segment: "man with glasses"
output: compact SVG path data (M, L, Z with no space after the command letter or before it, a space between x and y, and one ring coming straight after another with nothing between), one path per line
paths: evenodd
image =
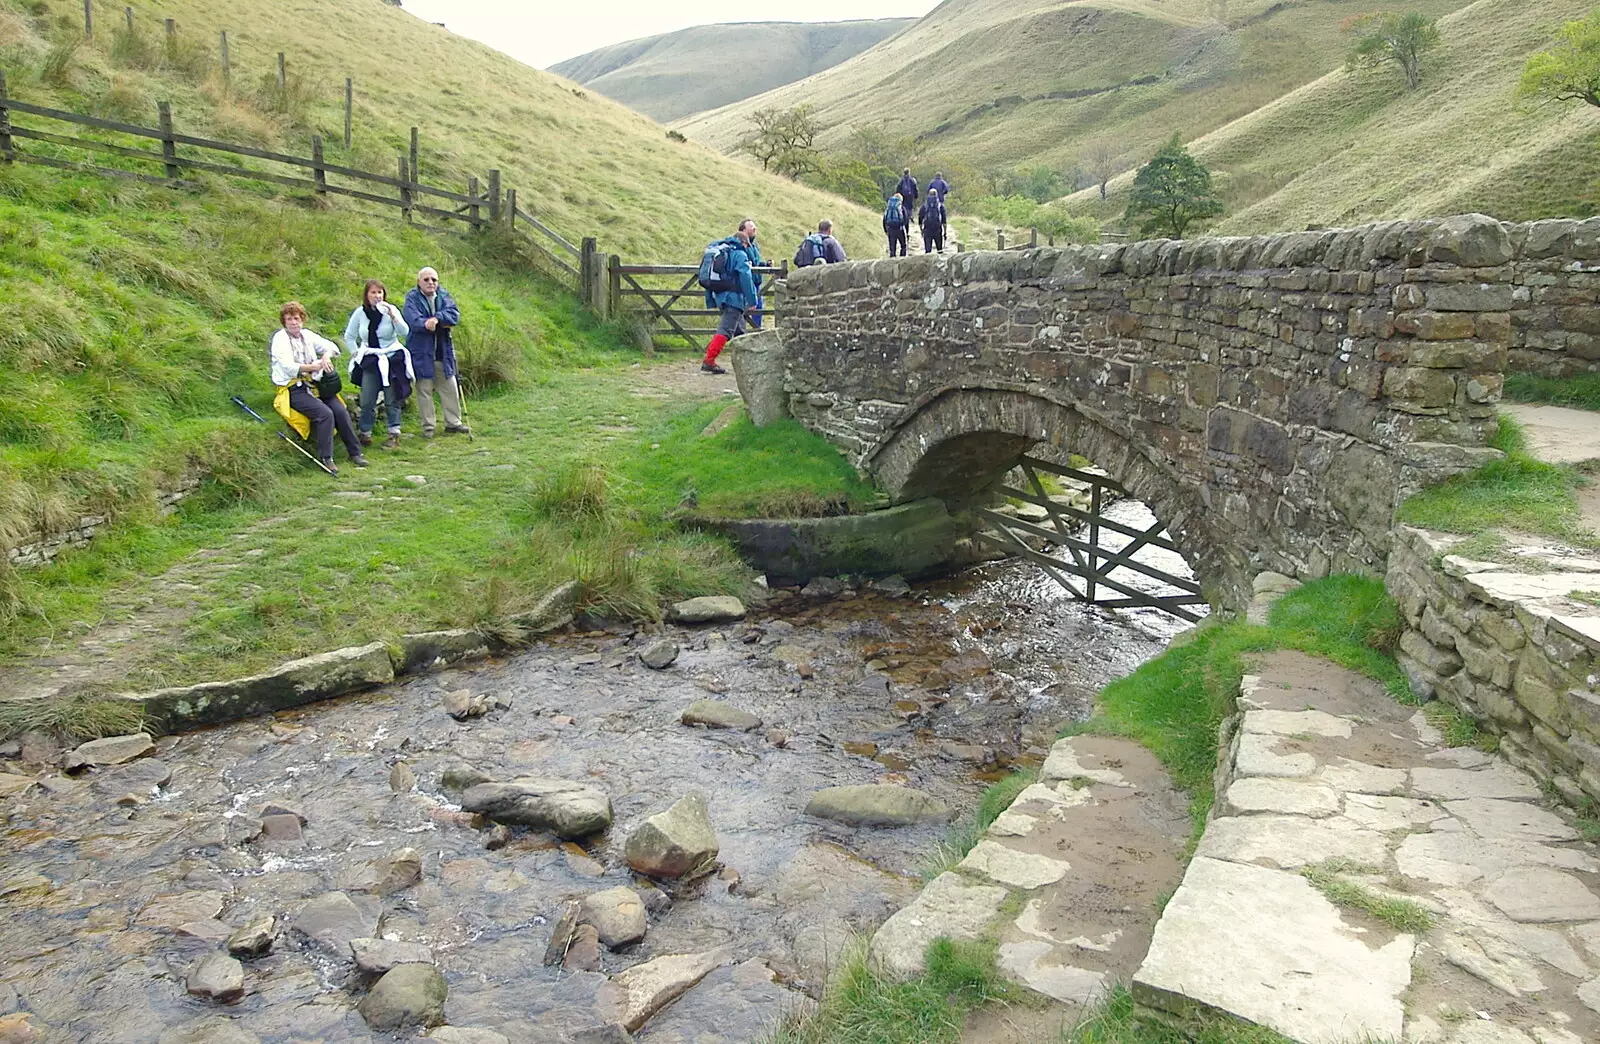
M446 434L468 433L469 429L463 422L457 376L457 363L452 340L452 329L459 324L459 309L450 294L441 286L436 269L425 267L418 272L417 287L407 292L401 317L410 325L409 347L415 374L415 389L424 438L433 438L436 420L433 395L436 388L443 406Z

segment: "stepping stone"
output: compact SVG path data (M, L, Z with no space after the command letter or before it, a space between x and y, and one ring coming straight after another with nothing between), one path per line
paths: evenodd
M980 873L1002 884L1017 888L1032 889L1055 883L1065 877L1072 867L1066 861L1016 850L996 841L986 839L979 842L959 864L960 868Z
M928 884L913 902L892 915L877 931L870 944L871 960L882 972L897 979L908 979L923 972L925 951L932 939L943 936L957 941L979 939L997 914L1008 893L1004 887L972 885L955 872L945 872Z
M1245 734L1262 734L1284 736L1313 736L1348 739L1352 734L1352 724L1349 720L1319 711L1302 711L1255 710L1244 713L1241 729Z
M1525 867L1510 871L1496 878L1484 892L1485 898L1513 920L1526 923L1589 921L1600 917L1600 899L1577 877L1551 869L1540 867Z
M1343 817L1364 828L1384 832L1396 830L1410 830L1448 817L1449 813L1438 803L1409 798L1361 793L1347 793L1344 797Z
M1402 996L1410 984L1415 937L1403 934L1377 948L1353 932L1338 910L1297 873L1221 861L1200 855L1191 862L1183 882L1156 927L1150 950L1132 983L1136 1001L1180 1014L1199 1002L1267 1027L1304 1044L1331 1044L1364 1039L1400 1040L1405 1014Z
M1232 783L1226 793L1226 802L1241 813L1266 812L1315 817L1327 816L1340 812L1340 796L1329 787L1308 783L1278 779L1244 778Z
M1407 772L1402 769L1385 768L1345 758L1337 758L1316 771L1312 778L1316 782L1330 786L1343 793L1389 794L1403 789L1407 783Z
M1384 865L1387 858L1387 846L1383 835L1375 831L1362 829L1345 820L1313 820L1298 816L1255 815L1217 818L1207 827L1196 853L1215 859L1243 863L1269 862L1280 869L1295 869L1337 858L1368 865Z
M1525 842L1505 841L1489 844L1471 834L1435 832L1407 836L1395 851L1395 863L1402 875L1443 885L1460 886L1519 867L1550 867L1591 873L1600 871L1600 864L1583 852Z
M1485 798L1475 798L1450 802L1445 807L1481 837L1489 841L1512 840L1539 842L1559 842L1578 840L1578 831L1549 810L1529 803Z
M1134 786L1121 773L1109 768L1092 768L1083 764L1070 738L1055 743L1040 772L1040 779L1045 782L1085 779L1098 783L1127 788Z
M1240 736L1234 764L1238 777L1294 778L1310 776L1318 768L1316 759L1311 753L1299 752L1284 754L1275 749L1283 738L1275 735L1247 733Z
M1103 973L1078 968L1050 960L1056 951L1048 942L1030 940L1005 944L999 947L997 964L1003 973L1033 990L1058 1001L1083 1005L1093 1004L1104 995L1106 988L1105 977Z

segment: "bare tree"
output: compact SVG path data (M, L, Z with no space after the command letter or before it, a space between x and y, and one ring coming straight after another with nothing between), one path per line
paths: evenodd
M1079 157L1080 166L1094 184L1098 184L1100 199L1105 200L1107 193L1107 184L1112 177L1132 166L1122 158L1127 150L1122 142L1105 139L1089 142Z
M764 169L796 179L819 169L820 159L815 150L816 138L824 128L809 105L801 105L786 110L770 107L758 110L751 114L752 130L739 144L739 149L755 157Z

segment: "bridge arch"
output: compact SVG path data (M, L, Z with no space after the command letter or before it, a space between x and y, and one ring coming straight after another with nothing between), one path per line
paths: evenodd
M1186 486L1175 470L1079 404L1019 388L974 386L946 389L912 405L863 457L862 467L898 501L937 497L956 507L971 501L1017 465L1018 459L1042 445L1087 458L1152 510L1214 601L1234 602L1234 588L1248 580L1246 559L1226 554L1227 544L1208 531L1204 499L1198 489Z

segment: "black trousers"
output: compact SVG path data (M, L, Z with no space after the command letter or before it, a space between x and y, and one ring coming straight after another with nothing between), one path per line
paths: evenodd
M309 418L312 427L311 438L315 445L315 455L322 460L332 459L334 433L336 429L351 459L363 455L347 410L336 394L325 400L317 397L305 385L297 385L290 389L290 404L293 409Z
M924 253L942 253L944 248L944 227L939 225L922 226L922 232Z
M889 245L889 257L907 256L907 230L905 225L890 225L887 229Z

